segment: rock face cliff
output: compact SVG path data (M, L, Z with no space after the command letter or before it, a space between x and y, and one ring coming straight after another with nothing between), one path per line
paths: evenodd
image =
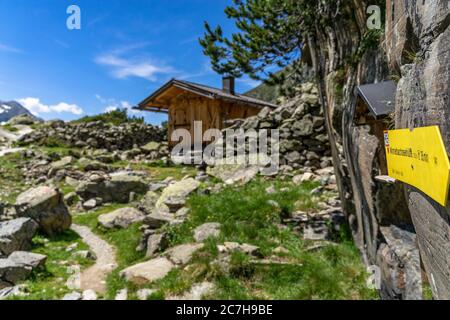
M445 0L427 1L394 0L390 1L319 1L316 5L319 18L314 29L310 34L308 44L317 78L327 126L342 203L352 228L355 240L368 265L378 265L381 269L382 282L381 293L384 298L409 299L421 297L421 274L418 250L415 244L416 231L422 261L435 298L450 298L450 231L449 224L450 210L440 206L418 190L400 184L390 185L376 181L375 176L382 174L384 144L368 125L354 125L353 114L356 99L355 86L391 79L399 80L398 84L395 113L395 128L410 128L439 124L448 152L450 152L449 102L450 64L450 32L448 27L450 22L449 2ZM386 8L385 28L381 30L368 30L366 10L370 4Z
M411 128L438 125L442 134L447 153L450 154L450 19L450 4L448 0L437 0L433 1L391 1L387 12L393 18L387 26L386 46L390 67L401 71L401 77L398 85L395 115L395 122L396 128ZM443 207L418 190L411 187L406 187L406 197L413 222L416 230L421 256L434 296L440 299L450 299L450 207Z

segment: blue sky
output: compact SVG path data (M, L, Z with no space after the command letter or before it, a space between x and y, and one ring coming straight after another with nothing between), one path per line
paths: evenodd
M0 101L17 100L44 119L60 118L66 120L75 119L84 115L95 114L118 107L128 107L135 105L167 81L173 77L220 87L222 78L211 70L208 58L203 55L198 39L203 33L203 22L207 19L212 25L221 24L227 34L235 31L234 22L227 20L223 11L226 6L231 4L232 0L102 0L38 0L0 0ZM77 4L81 10L81 30L69 30L66 26L68 5ZM157 124L166 119L163 114L137 113L149 122ZM245 92L258 84L254 80L244 79L237 82L238 91Z

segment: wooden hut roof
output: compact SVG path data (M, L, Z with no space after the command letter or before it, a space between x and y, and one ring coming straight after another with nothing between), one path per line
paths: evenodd
M174 79L172 79L136 106L135 109L159 112L163 112L168 109L168 99L169 99L183 92L188 92L211 99L216 99L228 101L260 108L268 107L271 108L277 108L277 105L254 98L240 94L232 94L216 88L191 82Z

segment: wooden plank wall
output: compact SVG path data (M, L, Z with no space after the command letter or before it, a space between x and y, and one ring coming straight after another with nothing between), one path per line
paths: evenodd
M168 132L169 144L172 146L179 143L170 141L172 132L177 129L185 129L189 131L194 140L194 121L203 121L202 134L209 129L223 129L223 122L230 119L245 118L258 114L261 109L229 102L197 96L189 93L178 95L178 96L171 100L169 109ZM195 137L198 139L202 139L202 137ZM184 138L183 141L189 141Z

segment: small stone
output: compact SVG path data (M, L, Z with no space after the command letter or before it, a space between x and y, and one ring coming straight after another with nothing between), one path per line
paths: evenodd
M278 254L289 254L289 250L288 250L285 248L281 246L278 247L273 250L273 253Z
M274 186L272 185L268 187L267 187L265 191L266 191L267 194L272 194L276 193L276 190Z
M319 241L327 240L329 237L329 230L327 225L325 221L309 221L305 227L303 236L304 240L308 240Z
M202 242L209 238L215 238L219 237L220 233L221 224L220 223L216 223L212 222L214 223L206 223L194 229L194 238L196 242Z
M66 248L65 252L66 251L67 252L71 252L75 250L78 246L78 243L74 243L70 245Z
M139 300L144 301L144 300L148 300L148 298L158 290L154 289L139 289L136 294Z
M79 257L85 259L96 260L96 258L95 254L88 250L80 250L82 251L78 251L73 254L74 257Z
M98 298L96 292L90 289L88 290L83 291L82 296L82 300L92 301L93 300L97 300Z
M128 290L126 289L121 289L123 290L119 290L116 295L115 298L116 301L123 301L128 300Z
M94 209L98 206L97 200L95 199L91 199L87 201L82 204L83 209L87 211Z
M82 294L78 292L72 292L67 294L61 299L64 300L77 301L82 299Z

